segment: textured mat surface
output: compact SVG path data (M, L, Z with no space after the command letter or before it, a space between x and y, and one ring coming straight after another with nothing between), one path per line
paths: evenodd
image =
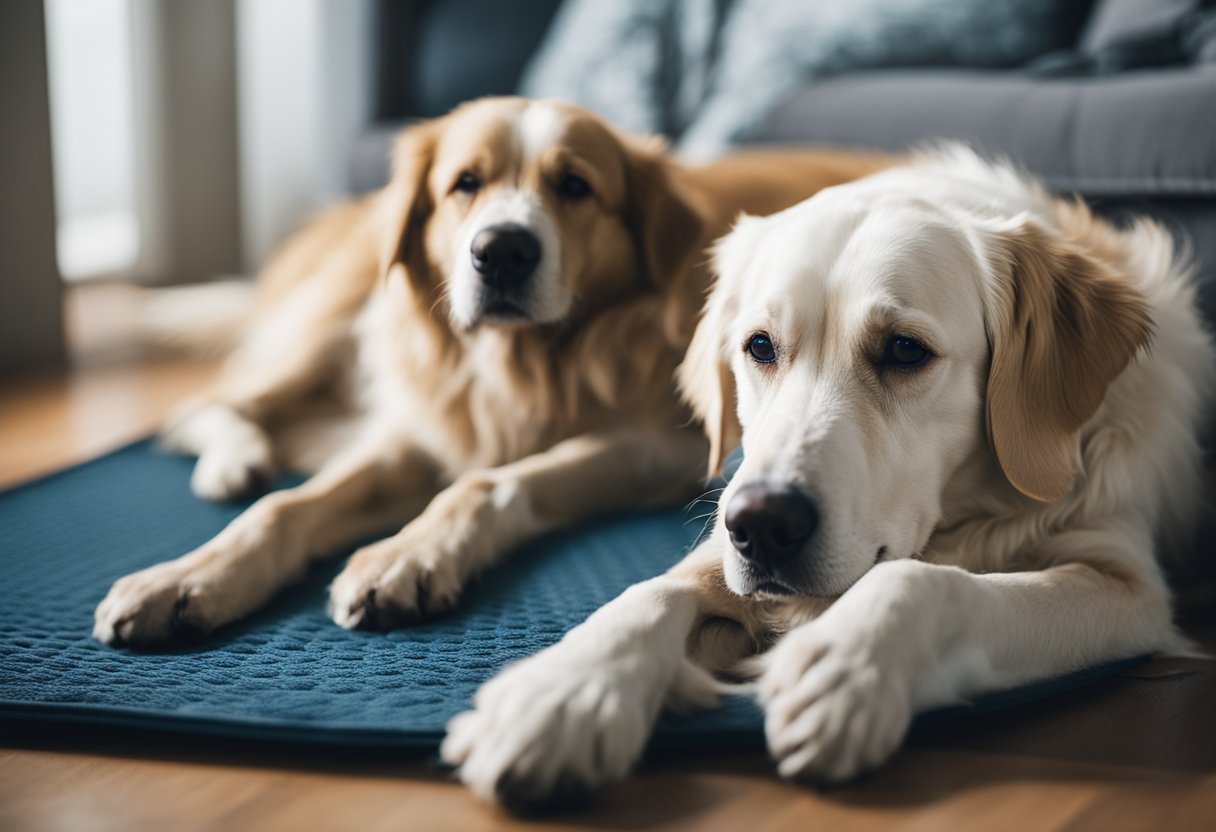
M433 623L383 634L342 631L325 616L325 587L341 566L341 557L320 568L253 618L223 631L200 648L150 653L108 648L91 641L92 610L114 580L128 572L180 554L204 542L244 507L200 502L188 490L191 461L160 454L146 441L0 495L0 719L36 718L319 744L435 747L447 719L466 707L476 687L503 665L546 646L628 585L664 570L688 548L700 527L677 512L655 512L609 519L538 542L475 585L457 611ZM763 744L762 722L755 706L735 697L717 711L664 720L655 743L666 746ZM964 712L1007 706L1075 686L1116 669L1110 666L979 702Z

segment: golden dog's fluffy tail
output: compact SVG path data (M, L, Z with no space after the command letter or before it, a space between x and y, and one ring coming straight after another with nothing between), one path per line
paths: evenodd
M231 279L196 285L151 289L147 290L141 304L138 322L140 342L171 351L204 357L219 357L227 354L236 344L254 309L256 294L254 281Z

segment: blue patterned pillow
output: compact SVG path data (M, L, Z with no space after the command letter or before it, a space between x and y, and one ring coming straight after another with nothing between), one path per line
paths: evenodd
M568 99L597 111L625 130L664 133L678 140L678 148L688 156L709 157L746 138L748 132L804 84L816 78L861 68L954 65L985 67L1016 67L1043 53L1073 44L1092 0L688 0L566 0L544 44L525 73L521 90L525 95Z

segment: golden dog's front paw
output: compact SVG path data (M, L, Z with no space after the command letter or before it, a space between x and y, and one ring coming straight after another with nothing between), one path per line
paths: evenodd
M176 562L168 562L129 575L117 581L95 611L93 637L102 643L114 646L148 647L196 642L217 626L212 589Z
M201 406L194 402L189 402L172 413L160 433L160 441L165 448L178 453L198 455L191 479L191 490L202 499L222 501L237 499L263 487L273 475L275 467L273 445L263 429L228 407L214 404Z
M330 615L336 623L347 629L387 630L406 625L451 608L458 599L464 583L460 555L451 545L427 546L407 528L402 533L357 551L330 588Z
M228 445L216 445L205 450L198 458L191 479L191 488L194 494L202 499L217 501L235 500L248 495L264 487L273 475L273 461L269 444L253 444L241 445L236 443Z
M910 696L897 664L880 662L864 645L820 632L812 625L809 630L792 633L774 649L758 691L765 708L765 729L770 752L778 761L779 774L788 778L835 781L845 781L884 762L897 750L911 722Z

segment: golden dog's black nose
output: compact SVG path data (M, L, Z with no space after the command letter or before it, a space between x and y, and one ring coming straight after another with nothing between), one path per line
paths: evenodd
M471 256L474 267L482 276L486 284L497 289L510 288L524 281L534 272L541 257L541 244L536 235L524 226L512 223L504 223L485 227L474 236L471 246Z
M814 535L819 523L819 515L814 503L800 490L792 486L764 483L745 484L732 497L725 508L724 521L733 545L744 558L761 566L775 565L800 553L806 542Z

